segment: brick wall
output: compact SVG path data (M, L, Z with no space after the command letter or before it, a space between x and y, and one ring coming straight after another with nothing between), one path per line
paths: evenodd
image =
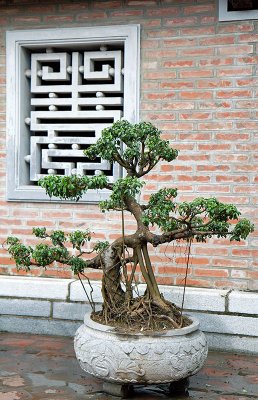
M164 184L178 187L181 199L189 200L197 196L216 196L222 201L235 203L245 216L257 222L255 210L257 202L257 140L258 134L257 111L257 59L258 21L218 22L216 1L200 0L141 0L85 1L72 3L65 1L11 1L0 0L0 181L1 185L0 200L0 241L3 242L7 235L13 234L19 236L27 243L31 243L31 230L33 226L44 226L53 229L93 228L95 239L114 239L121 231L121 225L114 213L101 214L95 205L5 202L5 30L43 28L137 23L141 25L141 91L140 116L142 120L150 120L164 131L164 138L169 139L172 145L181 150L177 161L169 165L160 165L148 177L144 195L145 199ZM193 245L188 286L232 288L258 290L257 231L246 242L228 244L228 240L215 240L205 245ZM160 251L153 252L153 260L160 284L183 284L186 259L184 243L162 245ZM53 266L48 272L32 268L30 275L71 278L70 270ZM16 275L17 271L5 251L1 249L0 260L0 274ZM88 276L94 279L100 278L100 272L89 271ZM127 232L133 230L133 224L128 215L126 228Z

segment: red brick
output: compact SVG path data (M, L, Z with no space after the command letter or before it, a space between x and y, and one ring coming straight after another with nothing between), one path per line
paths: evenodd
M243 109L247 108L248 109L252 108L257 109L258 107L258 101L254 99L250 99L252 100L242 100L236 101L236 103L235 104L237 108L245 108Z
M180 89L193 88L194 86L194 82L186 81L174 81L176 80L169 82L161 82L161 88L166 89Z
M213 13L215 10L215 8L213 4L208 5L204 4L206 5L201 5L187 6L183 8L183 12L185 15L189 15L203 13Z
M200 16L199 18L200 24L205 25L212 25L216 22L217 18L214 16Z
M203 133L181 133L179 134L179 138L180 140L195 141L206 141L211 139L211 135L207 133L201 134Z
M106 12L102 11L93 11L95 12L91 12L85 13L86 12L80 13L76 16L76 21L83 21L87 20L92 21L94 19L103 19L107 18L107 16Z
M175 97L175 93L171 93L171 92L169 93L164 92L160 93L148 93L146 94L146 98L149 100L163 100L170 99Z
M184 165L180 166L168 165L164 164L166 165L161 165L160 170L161 172L165 172L180 171L185 171L192 172L193 169L192 166L188 166Z
M49 23L68 23L73 21L74 17L70 15L48 15L43 18L45 22Z
M213 269L215 268L207 269L202 268L200 269L194 269L194 275L197 276L204 276L209 277L207 276L214 277L228 277L229 275L229 274L228 270L224 269Z
M191 100L196 99L211 99L212 97L212 93L207 91L182 91L179 93L179 97L183 99L187 99Z
M187 47L191 46L192 47L197 45L197 40L193 38L182 38L178 37L180 38L168 39L170 40L164 40L164 47Z
M207 247L207 243L206 246L199 247L198 248L196 244L194 247L194 253L197 254L202 255L219 256L217 255L224 256L228 256L229 252L229 250L227 247L223 248L215 247Z
M152 51L148 50L145 50L145 57L149 59L150 59L154 58L155 60L159 59L168 58L172 58L172 59L176 57L176 51L174 50L156 50Z
M225 151L230 149L231 147L230 145L224 144L215 144L211 143L213 144L198 144L198 149L201 151ZM216 167L221 167L219 166L218 166Z
M245 268L249 265L248 264L247 260L226 259L221 259L213 258L212 263L215 266L231 268Z
M208 58L202 59L199 61L199 65L202 66L212 66L229 65L233 65L234 62L234 58L230 57L225 58L219 57L221 58Z
M202 279L196 279L188 278L186 282L186 286L204 287L212 287L212 285L211 281ZM181 278L176 278L175 283L179 286L183 286L184 284L184 280Z
M248 140L250 136L248 133L237 133L233 134L229 133L216 133L216 139L220 141L222 140L229 141L238 141Z
M247 97L251 97L252 93L251 90L239 90L240 89L236 90L218 91L217 93L217 97L220 98L230 98Z
M257 185L251 184L253 185L238 186L234 187L233 190L234 193L244 193L249 194L247 193L253 194L258 193L258 190Z
M258 42L258 34L254 33L251 34L242 34L238 35L238 39L239 43L257 42Z
M258 82L257 78L250 78L244 79L244 78L242 79L237 79L236 81L236 85L240 87L247 86L257 86Z
M231 182L244 183L248 182L248 177L244 176L232 175L218 175L220 176L216 176L216 182Z
M197 165L196 168L196 170L202 172L200 171L212 172L225 171L229 171L230 169L230 167L226 165Z
M141 6L146 7L154 5L157 5L157 0L128 0L127 3L128 6Z
M209 26L211 27L204 27L198 28L200 27L188 28L182 28L180 31L182 36L183 35L190 36L207 35L214 35L215 33L215 27L213 26Z
M170 37L175 36L177 34L177 30L172 28L168 28L166 29L162 29L150 30L146 30L146 33L147 37L151 37L153 38L158 37L156 38Z
M198 126L200 130L220 130L231 129L232 127L232 122L228 122L228 121L224 123L222 122L209 122L199 123L199 125Z
M39 24L41 21L41 17L39 16L18 16L20 17L15 17L13 18L13 22L17 24Z
M224 112L216 112L216 118L221 119L247 119L251 117L250 112L238 111L228 111Z
M166 17L169 15L178 15L180 11L180 8L178 7L167 7L163 8L155 8L147 10L147 15L152 17L155 16Z
M193 129L193 125L192 123L182 122L176 123L178 122L170 122L172 123L161 124L160 128L165 131L168 130L185 131L191 130Z
M99 8L103 9L108 10L112 8L118 8L122 6L122 2L121 0L105 1L98 1L94 0L91 4L92 7L95 8L99 9Z
M142 16L143 12L143 10L138 10L134 9L136 10L125 10L110 12L110 17L127 17L134 16L132 17L138 16Z
M246 56L244 57L239 57L235 58L236 62L236 64L246 64L244 65L249 64L257 64L258 57L256 56Z
M171 18L165 19L164 24L166 26L181 27L195 25L197 22L197 18L195 17L180 17L176 18Z
M184 109L182 110L190 109L194 109L195 107L195 106L194 102L178 101L172 101L174 102L167 103L163 103L162 105L162 109L165 110L179 110Z
M197 88L216 88L227 87L231 87L233 86L233 82L229 80L219 80L215 78L216 79L208 80L210 79L201 80L197 81Z
M255 258L258 257L258 250L256 249L244 249L240 248L242 249L233 249L231 254L239 257L251 257Z
M178 159L178 160L185 161L198 161L196 162L205 161L209 161L210 159L210 155L206 154L188 155L179 154Z
M232 105L230 101L207 101L203 102L199 102L199 108L203 110L207 110L212 109L210 110L217 109L226 109L231 108Z
M183 71L179 72L179 78L193 78L204 77L202 78L212 77L213 75L213 71L209 69L210 70L206 69L207 70L201 69L203 70L191 70Z
M213 46L230 44L234 44L236 41L236 37L232 35L230 36L222 36L208 37L204 39L200 39L199 43L201 44L199 45L209 46Z
M214 54L214 48L209 48L195 47L197 48L189 49L180 49L178 50L178 54L181 56L195 57L202 56L213 56Z
M196 176L182 175L178 175L177 179L181 182L210 182L211 178L208 176Z
M237 23L233 24L219 24L218 27L218 32L219 34L224 33L231 33L248 32L252 32L254 29L254 23L249 21L238 21Z
M161 267L157 267L158 273L163 275L172 274L177 274L175 275L183 274L183 276L186 272L186 266L184 267L162 266ZM189 268L188 273L191 274L191 268Z
M199 186L197 187L197 191L202 192L206 192L212 194L212 195L216 195L216 193L229 193L230 191L230 186L224 186L220 185L216 184L218 185L207 185Z
M237 44L239 45L225 46L223 46L218 49L219 54L224 55L231 55L231 56L235 54L237 55L241 55L246 54L253 53L254 46L252 45L241 45Z
M155 114L146 113L145 115L145 119L153 121L166 121L175 120L175 115L171 113L167 114L168 113L163 113L159 112Z
M217 71L217 75L218 77L231 76L233 77L242 75L245 76L249 75L252 76L252 67L232 67L228 68L219 68Z
M170 277L163 277L157 276L157 283L161 285L170 285L174 284L174 278Z
M247 282L242 281L224 280L220 280L214 282L215 287L218 287L224 289L224 288L228 288L230 284L231 289L232 288L233 288L241 290L246 290L247 288ZM226 400L225 397L225 396L223 396L221 400L223 400L223 397L224 397L224 400ZM236 399L234 400L240 400L241 398ZM243 399L246 400L248 399Z
M151 79L159 80L161 81L167 79L172 79L176 78L176 73L173 71L169 72L165 71L155 72L150 71L152 72L146 72L142 75L144 75L144 79L150 80Z
M58 7L59 11L62 12L79 12L77 11L81 12L81 11L89 8L89 4L84 2L75 2L77 3L63 4L59 4ZM49 5L48 7L50 7Z
M170 60L172 61L167 61L163 63L163 66L166 68L180 68L193 67L195 64L193 60Z

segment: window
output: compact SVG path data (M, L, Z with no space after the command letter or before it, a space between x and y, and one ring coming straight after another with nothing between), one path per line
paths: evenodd
M121 26L15 31L7 32L7 122L8 144L7 154L8 186L8 200L45 201L50 200L37 183L39 179L50 174L67 175L73 174L90 175L106 172L112 182L122 173L117 166L111 165L104 160L98 159L93 161L87 160L82 151L98 139L103 129L122 117L134 122L138 120L139 75L139 25ZM108 193L92 191L84 197L83 201L96 202L106 197Z
M245 20L258 19L258 0L219 0L219 20L222 21Z

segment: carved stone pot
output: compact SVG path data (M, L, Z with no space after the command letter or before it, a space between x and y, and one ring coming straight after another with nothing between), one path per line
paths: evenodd
M130 334L117 332L114 328L94 322L87 313L84 320L84 324L77 330L74 343L76 356L83 370L92 375L110 383L120 385L169 383L182 380L194 374L200 370L206 359L208 350L205 336L199 329L199 323L197 319L190 317L193 322L190 326L169 331L150 334Z

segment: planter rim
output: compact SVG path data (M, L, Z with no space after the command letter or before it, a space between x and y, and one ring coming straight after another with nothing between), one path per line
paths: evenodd
M108 325L104 325L94 321L91 318L91 313L86 313L84 319L84 324L88 327L95 330L99 331L106 332L120 336L128 336L132 338L137 337L138 339L146 337L170 337L186 335L190 333L199 329L200 324L198 319L192 316L186 315L192 322L192 324L186 327L177 329L172 329L162 332L163 331L157 332L148 332L140 333L122 332L118 330L114 327Z

